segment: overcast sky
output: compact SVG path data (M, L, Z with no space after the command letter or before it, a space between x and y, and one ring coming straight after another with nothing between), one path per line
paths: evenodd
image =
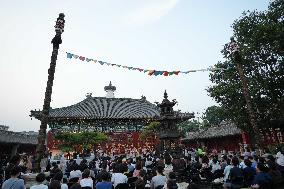
M106 96L103 87L111 81L117 88L116 97L140 98L142 94L151 102L162 101L164 89L168 90L169 99L177 99L179 105L174 108L184 111L195 112L203 112L207 107L215 104L205 90L211 84L209 80L209 72L201 72L169 77L159 76L150 76L136 71L132 71L76 61L66 60L66 51L116 64L161 70L185 70L205 68L213 65L222 59L220 51L232 34L231 23L240 16L243 11L256 9L262 10L267 8L269 0L138 0L81 0L51 0L47 1L31 0L26 1L20 0L0 0L0 110L0 124L8 125L14 131L32 130L37 131L41 122L29 118L30 110L42 108L52 47L50 42L55 33L54 26L58 13L65 12L65 31L62 36L63 42L60 48L56 70L51 104L53 108L71 105L79 102L85 98L86 93L92 92L94 96Z

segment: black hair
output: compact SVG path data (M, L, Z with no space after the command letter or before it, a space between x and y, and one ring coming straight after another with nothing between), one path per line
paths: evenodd
M141 162L137 162L135 168L137 170L141 170L142 169Z
M145 184L143 180L140 178L136 180L135 183L135 189L144 189L145 188Z
M121 164L120 169L120 173L127 172L128 171L128 167L126 163L122 163L124 164Z
M122 165L120 164L116 164L113 169L114 172L117 173L122 173L123 172L122 169Z
M251 167L252 163L249 159L245 159L244 162L244 163L247 167Z
M12 156L12 157L9 162L12 164L16 164L20 161L21 157L19 155L16 155Z
M107 167L107 161L103 161L101 164L101 168L104 169L108 168Z
M88 178L90 175L90 170L89 169L85 169L83 173L82 174L82 178Z
M56 180L61 181L63 179L63 175L62 171L60 171L56 173L55 174L52 179L52 180Z
M257 168L262 172L267 172L268 171L268 167L265 167L267 166L263 163L258 162L260 163L257 164Z
M60 181L56 180L52 180L49 185L48 189L61 189L61 186Z
M102 172L101 170L101 179L104 181L109 181L110 177L109 173L107 171L103 170Z
M145 177L147 173L146 171L142 169L141 171L140 169L139 176L141 177Z
M259 163L263 163L263 165L266 161L265 158L261 157L259 157L258 161Z
M239 159L236 157L235 156L232 160L232 164L235 166L238 166L239 164Z
M268 155L267 158L268 159L274 162L275 162L275 159L273 155Z
M215 165L218 161L215 157L212 161Z
M11 176L15 176L22 171L20 166L14 166L11 170L10 172Z
M37 173L36 180L36 181L40 183L44 181L45 179L45 174L43 173L39 173L38 175Z
M68 183L68 182L67 178L63 178L62 182L63 180L63 183Z
M133 163L133 159L131 158L129 158L128 161L129 164Z
M156 168L156 170L159 174L163 174L164 167L160 165L159 164Z
M80 184L79 183L75 183L69 188L72 189L81 189L82 188Z
M209 160L207 156L205 154L202 158L202 163L204 163L208 164L209 162Z
M227 164L228 166L231 162L231 159L230 158L227 158L226 162L227 160Z
M187 187L187 189L200 189L200 186L195 183L190 183Z
M168 176L170 180L171 179L173 180L176 179L176 174L174 172L170 172Z
M165 159L165 163L166 165L170 165L171 163L171 157L170 156L166 156Z
M175 180L169 179L167 182L167 188L170 189L178 189L178 188L177 184Z

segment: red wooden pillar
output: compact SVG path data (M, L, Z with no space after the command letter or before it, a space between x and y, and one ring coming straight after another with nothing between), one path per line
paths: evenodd
M248 134L244 132L242 132L241 135L242 139L242 143L245 144L250 144L250 142Z

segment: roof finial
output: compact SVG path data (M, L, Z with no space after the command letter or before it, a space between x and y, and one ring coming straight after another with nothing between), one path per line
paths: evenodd
M164 98L167 99L168 97L168 93L167 95L166 89L164 93Z
M107 93L106 97L109 98L114 98L114 91L116 91L116 87L112 85L111 80L109 84L109 85L104 87L104 89Z

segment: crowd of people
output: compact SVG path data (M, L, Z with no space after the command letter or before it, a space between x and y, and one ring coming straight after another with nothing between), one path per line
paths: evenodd
M261 153L247 149L242 152L236 153L218 152L213 150L209 153L200 148L196 149L184 149L183 152L175 153L171 153L165 152L159 155L152 151L148 152L136 157L127 157L126 155L114 156L109 156L103 153L98 153L91 159L78 159L80 158L66 160L63 155L58 162L51 162L48 157L42 159L40 164L41 168L41 172L37 174L35 183L29 188L34 189L85 189L128 189L126 188L141 189L147 188L154 189L180 189L184 188L191 189L205 188L209 186L223 188L258 188L263 189L284 188L284 153L280 148L276 154L272 154L266 149ZM17 155L12 157L7 165L1 163L2 177L3 175L2 189L24 189L26 186L26 174L35 170L33 158L28 156L21 157Z

